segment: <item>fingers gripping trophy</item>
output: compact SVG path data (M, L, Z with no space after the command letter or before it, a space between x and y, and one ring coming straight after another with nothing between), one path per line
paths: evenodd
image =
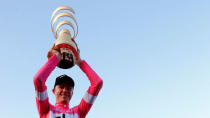
M71 7L67 6L63 6L56 8L52 15L51 20L51 28L54 36L56 40L54 48L55 50L59 50L61 57L59 64L57 65L59 68L66 69L73 67L75 65L76 61L79 57L77 52L79 51L74 39L75 39L78 33L78 25L76 20L73 15L75 12ZM69 32L72 31L66 28L63 28L61 27L65 25L66 25L70 26L73 32L74 33ZM59 21L59 19L63 18L67 18L67 17L71 19L74 23L74 24L69 20L65 20ZM57 24L56 28L55 29L55 24Z

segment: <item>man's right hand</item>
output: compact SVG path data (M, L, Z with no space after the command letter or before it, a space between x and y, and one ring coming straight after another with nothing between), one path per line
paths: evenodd
M55 53L58 58L58 59L60 63L60 57L61 59L60 55L61 56L59 49L56 49L55 45L55 43L49 51L48 50L47 57L48 59L54 55Z

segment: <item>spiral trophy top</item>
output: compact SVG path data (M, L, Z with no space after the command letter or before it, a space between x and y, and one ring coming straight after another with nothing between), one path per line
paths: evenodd
M56 39L58 38L58 31L60 27L64 25L68 25L73 29L74 33L73 38L71 35L71 38L75 39L78 33L78 25L76 20L72 14L71 13L75 14L75 12L71 7L67 6L61 6L54 10L53 14L52 12L51 23L51 27L53 34ZM59 18L61 18L62 17L67 17L71 18L74 22L76 26L76 31L74 26L70 21L66 20L62 20L61 22L59 22L56 28L56 30L54 30L54 26L56 22ZM61 12L61 10L65 10L70 11L70 13L66 12L64 12L57 14L60 10Z
M78 33L78 25L76 20L73 15L75 12L71 7L65 6L59 6L52 14L51 21L51 27L53 34L56 39L55 46L55 48L60 50L61 58L61 59L57 66L63 69L67 69L73 67L75 64L77 58L78 60L78 53L77 55L78 48L75 41L74 40L76 37ZM74 34L75 35L71 36L70 30L65 28L62 28L60 27L64 25L66 25L70 26L72 32L74 32ZM65 20L59 18L65 18L67 17L71 19ZM56 28L54 27L56 23Z

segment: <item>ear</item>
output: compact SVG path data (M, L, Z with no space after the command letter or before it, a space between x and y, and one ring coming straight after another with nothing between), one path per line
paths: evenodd
M55 93L55 89L53 87L52 91L54 95Z
M73 93L73 89L71 92L72 96L74 92Z

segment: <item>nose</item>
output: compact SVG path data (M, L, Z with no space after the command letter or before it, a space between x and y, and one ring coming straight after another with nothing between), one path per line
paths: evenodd
M65 88L64 86L63 91L68 91L66 87Z

